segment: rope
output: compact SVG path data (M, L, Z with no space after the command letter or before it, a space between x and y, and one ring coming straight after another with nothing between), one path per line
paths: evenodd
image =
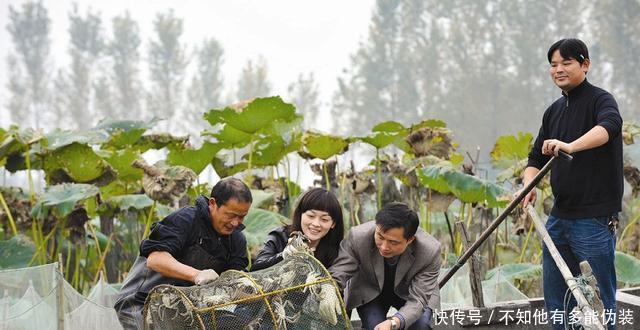
M597 298L595 290L591 287L589 283L594 282L595 278L593 274L589 275L591 276L586 277L583 275L579 276L576 280L580 289L591 306L595 305L596 296Z
M565 295L563 301L563 313L564 321L563 319L565 329L575 329L573 324L571 324L571 328L569 328L567 315L567 311L569 308L569 304L571 300L571 293L573 289L577 287L584 295L589 305L593 306L596 298L596 293L589 283L596 280L593 274L589 276L585 276L581 274L580 276L572 278L576 283L570 287L566 290Z

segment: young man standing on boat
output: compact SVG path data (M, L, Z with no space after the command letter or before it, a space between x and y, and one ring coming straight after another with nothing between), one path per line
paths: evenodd
M616 301L616 278L614 262L616 237L615 232L623 194L622 122L617 103L610 93L589 83L586 78L591 63L587 47L580 39L562 39L552 45L547 53L552 81L562 90L562 95L544 113L540 130L530 154L524 174L524 186L530 183L547 161L561 150L574 156L572 162L555 162L551 170L551 184L555 201L545 228L574 276L580 275L579 262L588 260L597 281L609 329L615 329ZM564 301L567 286L546 245L543 250L543 288L546 307L549 314L563 312L566 320L576 303L573 297L566 307ZM523 200L523 206L535 202L536 194L534 189ZM555 329L564 329L565 324L552 324Z

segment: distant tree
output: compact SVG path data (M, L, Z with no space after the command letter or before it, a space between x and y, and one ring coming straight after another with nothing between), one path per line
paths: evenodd
M422 71L421 62L425 60L424 52L428 42L425 33L427 31L425 18L427 1L421 0L407 0L402 2L397 14L399 27L397 53L393 61L395 76L392 87L398 118L404 122L414 122L419 120L426 110L422 106L420 91L424 81L431 77L431 68Z
M441 3L436 5L438 15L453 23L447 28L447 38L439 45L444 59L440 65L441 82L446 88L440 92L444 101L435 116L446 121L456 135L456 140L461 142L464 147L473 149L477 146L490 146L495 140L497 127L496 119L504 99L501 90L506 71L499 68L497 64L505 64L504 43L495 41L496 36L503 27L501 17L504 13L493 10L499 1L489 0L478 1L456 1L452 3ZM473 127L472 134L464 134L471 123Z
M317 84L313 73L310 73L306 76L300 73L295 83L290 84L288 87L289 98L296 108L297 112L302 114L304 119L304 128L310 128L315 125L317 125L317 121L320 109L319 88Z
M173 10L170 10L166 13L158 13L153 24L156 35L150 42L148 61L150 71L151 87L147 99L147 105L152 115L167 119L167 130L172 128L172 117L182 113L184 88L184 82L188 61L185 50L185 46L181 41L183 30L183 20L175 17Z
M140 34L138 25L131 17L128 11L123 14L113 18L112 23L113 36L107 45L107 52L112 68L108 71L105 86L112 85L112 116L124 119L141 119L142 115L141 102L141 98L144 94L143 87L139 77L139 68L140 60L139 47L141 43Z
M188 90L188 103L185 115L185 130L189 131L193 136L198 136L200 131L208 125L203 118L203 115L207 110L218 107L222 104L221 95L223 88L223 78L221 69L224 51L219 42L212 38L203 41L203 42L197 50L197 67Z
M444 71L442 67L447 57L442 53L441 46L445 40L443 29L436 15L431 13L427 14L423 14L424 20L424 30L423 37L416 36L416 46L414 64L420 102L421 116L424 118L439 118L446 101L443 95L445 90L444 79Z
M498 136L522 130L535 131L539 125L539 115L550 101L557 97L557 88L548 82L546 52L551 43L562 37L574 36L587 38L590 30L604 32L586 15L567 15L562 12L578 13L589 4L575 0L543 0L536 2L521 0L489 0L467 1L407 0L381 1L376 2L367 38L351 57L351 64L338 79L337 90L333 98L333 115L338 133L361 134L382 120L395 120L407 124L434 117L445 120L464 149L474 149L479 145L484 151L489 151ZM630 31L631 20L620 25ZM594 10L587 13L597 15L600 11ZM620 2L605 1L612 5Z
M109 79L105 74L97 79L93 84L94 94L94 105L95 113L101 116L97 119L110 118L124 118L119 116L114 116L116 113L114 104L112 86Z
M640 115L640 65L639 59L640 55L640 20L640 3L636 1L610 1L596 1L595 8L591 12L593 19L588 21L595 23L597 27L593 29L595 34L594 38L597 42L590 50L593 66L588 76L602 72L601 77L607 76L604 72L605 63L609 63L611 68L609 76L611 91L617 99L623 119L638 118Z
M343 76L338 79L338 90L333 100L334 111L333 116L338 133L354 132L359 134L368 130L379 121L392 120L407 121L408 116L407 111L415 112L417 105L415 86L406 87L412 83L404 83L404 79L412 79L412 77L401 75L411 72L412 68L401 67L399 59L401 53L408 50L401 49L401 32L399 15L402 0L377 0L367 40L351 58L351 69L345 71ZM403 60L410 60L407 56ZM406 97L405 101L400 99Z
M242 71L238 84L238 89L236 93L238 100L243 100L252 99L258 97L267 97L271 92L271 84L268 79L268 70L266 61L263 57L259 57L256 64L251 60L248 61Z
M64 129L69 129L75 127L75 123L72 119L67 107L67 95L66 91L70 88L66 76L66 72L62 69L58 69L53 80L52 90L56 92L52 93L50 108L51 110L51 118L48 120L52 127Z
M9 112L12 123L21 125L30 124L30 106L28 97L29 91L26 82L25 83L26 78L21 70L22 68L17 58L13 55L7 56L8 81L6 86L10 94L8 102L5 105Z
M9 77L7 87L9 91L9 100L6 105L9 111L12 121L17 124L33 126L37 129L41 127L40 117L48 112L49 78L50 26L50 20L46 9L41 2L28 1L22 4L21 11L9 5L9 22L6 27L10 34L14 46L13 51L7 59Z
M93 82L98 76L97 64L104 51L105 43L101 19L99 13L93 13L90 8L83 17L79 12L78 6L74 5L69 15L70 24L69 28L70 42L68 52L71 58L71 64L69 69L59 77L61 81L57 82L56 86L64 88L55 92L64 95L62 107L66 108L71 118L79 129L93 126L100 118L93 106Z

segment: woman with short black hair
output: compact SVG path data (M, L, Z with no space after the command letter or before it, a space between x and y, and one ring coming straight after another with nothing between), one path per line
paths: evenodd
M309 240L309 247L315 250L314 255L327 269L337 257L340 243L343 237L344 227L342 208L334 194L322 188L312 188L301 197L293 213L291 225L281 227L270 232L262 249L259 253L251 269L253 271L267 268L283 260L283 254L285 258L288 252L286 248L290 233L301 230Z

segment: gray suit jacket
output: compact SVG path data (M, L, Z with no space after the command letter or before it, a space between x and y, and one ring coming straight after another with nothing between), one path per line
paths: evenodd
M384 281L384 259L379 253L374 241L375 221L370 221L355 227L351 227L347 238L341 242L339 254L337 259L329 270L339 286L344 292L346 308L350 310L365 304L371 301L381 294ZM394 291L401 298L407 301L399 311L404 316L407 326L411 325L421 317L426 307L436 310L440 308L440 296L438 282L439 271L441 267L440 244L435 238L418 228L415 239L400 257L396 271Z

